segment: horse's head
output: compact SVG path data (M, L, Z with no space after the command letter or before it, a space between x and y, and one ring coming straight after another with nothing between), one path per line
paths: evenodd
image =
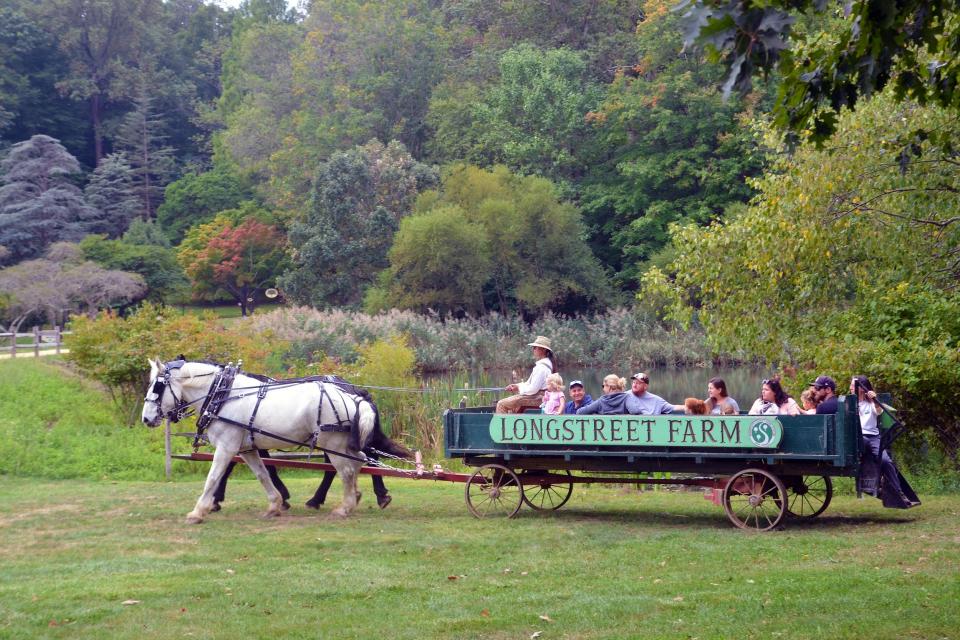
M181 394L179 379L179 370L184 364L182 360L165 363L148 359L151 368L150 375L150 381L146 391L144 403L142 410L142 421L149 427L157 427L165 416L175 421L179 418L178 413L179 398Z

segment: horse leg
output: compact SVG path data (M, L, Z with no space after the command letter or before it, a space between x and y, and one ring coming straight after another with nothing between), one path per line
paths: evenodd
M186 517L187 524L198 524L203 522L205 516L212 511L214 503L214 493L219 487L221 481L236 451L225 447L217 447L214 453L213 461L205 483L203 491L194 508Z
M267 495L269 502L269 507L267 512L263 514L264 518L279 516L281 513L284 500L281 494L274 485L270 476L258 452L254 450L240 453L240 455L257 478L261 483Z
M359 493L357 489L357 471L359 464L341 457L337 460L338 456L333 456L335 459L333 463L343 483L343 500L341 504L331 512L331 515L337 517L346 517L354 510L357 504Z

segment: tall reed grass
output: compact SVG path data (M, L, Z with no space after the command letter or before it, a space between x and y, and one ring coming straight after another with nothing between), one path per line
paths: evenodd
M340 362L356 361L364 345L396 335L403 335L415 354L417 372L422 373L527 367L530 359L528 343L537 335L549 336L555 346L555 354L563 365L603 366L628 363L633 367L668 366L727 366L743 363L747 358L741 353L714 354L707 344L704 332L699 328L683 331L666 327L652 318L628 309L615 309L596 316L566 317L547 315L528 325L520 316L489 315L456 319L396 310L374 315L342 310L319 311L308 307L287 307L250 318L248 331L267 332L292 344L289 359L309 360L319 354Z

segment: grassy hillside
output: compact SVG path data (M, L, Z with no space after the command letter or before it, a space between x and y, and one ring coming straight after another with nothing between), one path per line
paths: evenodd
M0 464L0 474L53 478L125 479L156 480L163 478L163 428L150 430L142 426L126 427L118 417L108 395L96 384L84 380L67 368L59 358L0 360ZM205 464L197 468L184 464L174 470L179 475L198 475L205 472Z

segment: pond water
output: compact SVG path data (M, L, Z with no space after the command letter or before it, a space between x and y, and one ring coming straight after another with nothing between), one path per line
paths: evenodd
M736 399L742 410L747 410L760 393L761 380L770 375L767 369L752 367L703 368L699 367L676 368L672 367L655 367L644 370L650 378L649 391L658 395L675 404L682 404L686 397L706 398L708 380L715 376L721 377L726 383L729 395ZM474 388L502 387L512 382L525 379L530 370L518 370L513 371L486 371L468 375L462 373L428 378L431 382L443 386L450 385L460 388L467 386ZM566 386L570 381L578 379L583 381L586 391L596 399L602 392L602 380L607 374L614 373L627 379L627 387L629 391L630 377L637 372L624 367L597 368L593 367L562 367L560 371ZM491 392L483 394L484 401L492 404L493 400L506 394Z

